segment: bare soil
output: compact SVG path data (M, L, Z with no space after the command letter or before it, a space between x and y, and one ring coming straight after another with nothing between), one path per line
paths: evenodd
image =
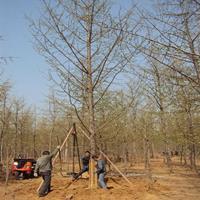
M46 197L41 198L37 197L36 191L41 181L41 178L25 180L10 180L9 185L5 188L4 182L0 183L0 200L35 200L39 199L50 200L65 200L67 196L73 196L72 200L181 200L185 199L190 200L196 200L200 199L200 177L194 172L188 168L178 165L179 164L173 165L172 174L163 164L161 159L152 160L152 179L147 178L144 174L143 166L141 165L129 166L126 171L133 172L132 176L127 178L132 182L131 187L122 177L112 176L114 177L109 176L107 182L110 189L108 190L98 189L92 190L88 189L88 179L80 179L72 184L69 188L65 188L71 179L63 177L58 174L54 174L52 178L52 186L53 191L49 193Z

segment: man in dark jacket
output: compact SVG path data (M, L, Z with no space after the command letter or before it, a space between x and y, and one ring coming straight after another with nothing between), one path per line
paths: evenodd
M80 172L74 176L74 179L76 179L84 173L89 171L89 166L90 156L90 152L88 151L86 151L84 156L81 158L82 164L82 168Z
M56 146L58 147L51 153L49 151L45 151L43 152L41 157L37 160L34 172L34 176L37 177L39 172L39 175L41 175L43 179L43 183L40 188L38 194L39 192L39 197L42 197L48 194L49 191L50 193L51 187L51 180L52 162L52 158L56 155L60 148L60 146Z

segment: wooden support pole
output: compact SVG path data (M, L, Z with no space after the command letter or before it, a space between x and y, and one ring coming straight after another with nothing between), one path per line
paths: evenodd
M81 166L80 155L79 149L78 140L76 128L76 126L74 126L75 140L76 148L78 160L79 166L79 170L81 170Z
M71 134L74 130L73 128L73 126L68 133L65 139L60 147L60 151L61 151L68 139ZM59 155L59 151L54 158L52 164L54 165Z
M119 169L109 158L105 153L100 150L100 151L104 156L107 160L113 167L126 181L128 183L131 185L133 184L128 180L128 179Z
M104 152L100 150L100 154L101 152L107 160L113 167L124 179L128 184L132 186L132 184L128 179L119 169L108 157ZM86 132L85 134L85 132L80 126L79 128L81 131L86 137L86 138L90 140L90 138Z
M73 135L73 153L72 157L73 155L72 164L72 172L74 175L75 171L75 144L76 146L75 141L75 136L76 138L74 131L72 135Z
M90 174L89 183L89 188L92 189L96 189L97 187L97 174L95 172L95 161L92 159L90 159L89 168L89 176Z

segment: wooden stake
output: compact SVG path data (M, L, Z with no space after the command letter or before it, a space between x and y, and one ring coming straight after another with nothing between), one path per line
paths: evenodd
M95 188L99 187L98 186L98 182L97 173L95 173L94 181L95 183Z
M70 135L73 131L73 129L74 131L73 126L68 133L65 139L60 147L60 151L61 151L68 139ZM59 153L59 151L54 158L52 164L54 165L56 161L57 157L58 159Z
M92 189L96 189L97 187L97 175L95 171L95 161L92 159L90 159L89 168L89 188Z
M119 174L124 178L127 183L130 183L128 184L132 186L132 184L128 179L119 169L108 157L104 152L100 150L100 151L104 156L107 160ZM85 132L80 126L79 128L84 135L90 140L90 138L86 132L85 134Z
M109 163L110 161L110 163L113 167L113 169L114 167L116 171L119 172L120 176L121 175L131 186L132 184L128 179L119 169L109 158L105 153L100 150L100 151L104 156L107 160Z
M93 188L93 168L92 159L90 159L89 166L89 188Z

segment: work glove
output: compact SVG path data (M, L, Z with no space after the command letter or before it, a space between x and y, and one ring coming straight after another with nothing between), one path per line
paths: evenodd
M34 172L34 177L38 177L38 173L36 172Z
M58 144L57 149L60 149L60 145L59 146Z

